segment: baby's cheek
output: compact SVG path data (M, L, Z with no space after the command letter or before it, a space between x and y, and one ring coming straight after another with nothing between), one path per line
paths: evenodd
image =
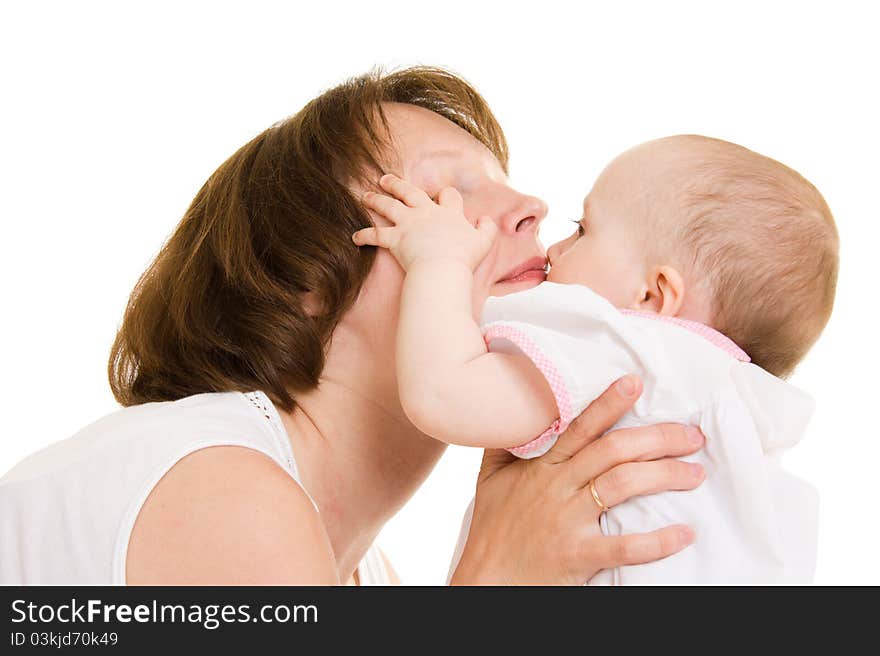
M566 262L562 261L552 266L548 272L547 281L563 284L571 284L579 282L572 279L571 270L570 272L571 267L567 266Z
M576 260L568 259L551 268L547 280L561 284L579 285L588 287L597 293L606 297L613 285L608 281L614 277L614 272L608 270L602 262L595 259L587 259L583 253L580 258Z

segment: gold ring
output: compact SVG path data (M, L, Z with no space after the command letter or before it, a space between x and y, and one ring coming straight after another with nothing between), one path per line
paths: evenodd
M599 495L595 486L595 479L592 479L588 485L592 496L595 502L600 509L600 513L608 511L609 507L604 504Z

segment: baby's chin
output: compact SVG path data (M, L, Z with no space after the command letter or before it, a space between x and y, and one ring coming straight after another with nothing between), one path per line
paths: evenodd
M595 287L588 282L581 280L575 280L567 279L559 275L555 276L554 277L552 267L547 275L546 282L551 282L563 285L576 285L588 288L598 294L599 292Z
M552 267L548 272L546 279L546 282L551 282L566 285L577 285L589 288L595 291L593 284L589 281L581 279L572 279L558 273L555 276Z
M582 284L582 283L575 281L561 279L559 278L563 277L558 274L554 275L554 271L552 267L548 271L546 278L546 282L552 282L560 284Z

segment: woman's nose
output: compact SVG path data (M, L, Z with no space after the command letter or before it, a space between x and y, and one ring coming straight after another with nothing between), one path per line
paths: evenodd
M518 194L515 201L508 212L504 214L499 226L503 232L516 233L530 231L536 231L540 223L546 217L548 210L546 203L538 197Z

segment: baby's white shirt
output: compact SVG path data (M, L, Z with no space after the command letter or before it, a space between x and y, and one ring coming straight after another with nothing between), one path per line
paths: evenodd
M630 499L604 513L600 524L605 535L641 533L673 524L689 524L696 532L696 542L677 554L657 562L601 571L590 584L686 584L807 583L812 579L816 559L818 496L812 486L781 469L778 456L800 440L814 408L810 396L747 361L748 357L729 339L703 324L615 309L608 301L584 286L544 283L528 291L487 300L480 323L490 351L527 354L546 377L556 397L561 417L543 436L511 451L521 457L534 457L548 451L559 433L613 382L629 372L641 376L645 388L637 403L612 429L674 422L699 426L707 438L704 449L681 460L703 464L707 478L696 490L662 493ZM468 509L451 572L457 564L471 520Z

